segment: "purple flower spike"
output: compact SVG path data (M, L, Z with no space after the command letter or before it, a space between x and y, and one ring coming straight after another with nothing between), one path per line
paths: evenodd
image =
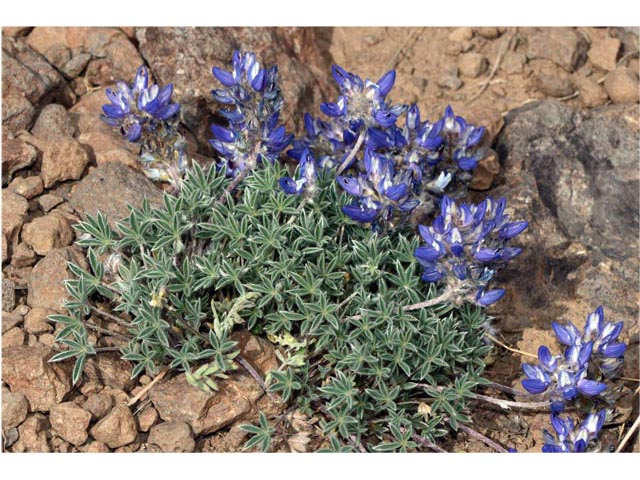
M440 214L430 226L419 225L419 232L426 245L416 249L415 256L426 269L434 268L443 274L438 281L445 281L452 290L458 291L477 304L483 306L488 306L500 300L505 294L504 289L487 290L487 285L497 270L505 266L506 262L518 255L522 249L507 246L511 239L501 238L499 234L504 225L509 225L509 216L503 214L505 201L489 198L477 205L456 202L447 196L443 196L440 206Z

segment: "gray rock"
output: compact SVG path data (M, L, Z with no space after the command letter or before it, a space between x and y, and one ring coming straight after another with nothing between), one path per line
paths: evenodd
M157 445L164 452L178 453L193 452L195 448L195 443L192 431L190 427L187 423L178 421L167 422L151 427L150 433L148 439L148 443Z
M3 276L2 281L2 311L11 311L15 306L16 301L15 290L15 283Z
M84 219L89 215L96 215L99 210L106 215L110 225L115 228L117 222L129 214L128 206L141 208L143 200L147 199L151 206L157 207L162 205L162 191L142 173L117 162L105 164L93 170L84 178L80 181L72 192L70 200L71 205Z
M504 285L508 293L506 300L495 305L505 318L518 318L544 328L568 312L567 301L576 304L576 322L602 303L615 319L637 318L638 306L633 293L638 289L637 278L628 272L638 268L639 244L637 238L639 189L637 126L626 120L634 110L612 107L590 113L575 111L561 103L546 101L512 111L506 118L506 125L498 138L496 148L502 163L500 187L491 192L495 196L505 195L514 218L530 221L530 227L519 242L524 248L524 253L499 275L497 283ZM523 325L502 325L508 330L521 331Z

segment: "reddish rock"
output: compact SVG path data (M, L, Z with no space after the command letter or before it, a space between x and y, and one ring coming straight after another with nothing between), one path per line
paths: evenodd
M51 407L49 420L54 430L66 441L76 446L80 446L87 441L88 435L87 431L91 420L91 414L76 405L72 402L65 402Z
M14 309L16 302L16 298L15 291L16 285L14 281L7 275L8 268L4 270L5 276L4 274L2 278L2 311L10 311Z
M474 30L476 34L486 39L492 40L497 38L501 35L502 31L499 27L475 27Z
M2 311L2 315L1 319L2 323L2 332L3 334L7 331L17 326L23 322L23 315L13 312Z
M74 247L66 247L52 250L34 266L29 276L27 304L33 308L40 307L50 309L62 314L66 313L62 303L70 297L63 284L64 280L72 277L67 267L67 262L73 262L85 269L88 268L84 255L80 250Z
M601 38L595 37L588 53L588 57L592 64L597 67L607 71L610 71L615 69L617 65L617 58L621 43L619 39L606 36Z
M22 237L25 243L31 247L38 255L45 255L54 249L58 249L72 244L75 236L73 231L67 219L60 215L54 214L36 218L29 223L25 224L22 230Z
M43 181L45 188L50 188L57 183L66 180L76 180L80 178L86 167L89 162L88 154L76 140L70 137L60 137L55 140L43 144L43 150L42 165L40 175Z
M51 406L61 401L71 388L71 366L70 362L58 363L47 363L53 354L49 348L34 348L23 346L17 346L3 350L3 379L10 387L13 392L21 392L26 396L33 411L48 412Z
M29 267L35 264L36 258L36 254L30 246L23 242L20 242L15 248L12 255L11 260L11 265L17 268L22 268Z
M519 74L523 72L524 66L527 62L527 56L523 52L517 51L508 51L505 55L499 67L501 70L508 74Z
M52 45L62 45L75 52L91 54L92 59L89 63L87 77L94 84L112 83L121 79L129 81L133 78L137 69L143 62L142 58L135 47L123 32L115 28L91 27L37 27L27 36L27 41L31 47L43 54L50 49ZM79 74L82 70L76 67L72 73ZM66 70L66 63L62 70Z
M21 346L25 344L25 338L26 340L25 332L20 328L14 327L3 333L2 338L2 349L17 346Z
M141 164L139 160L139 156L134 144L129 148L125 148L122 144L120 136L116 136L111 132L107 133L100 131L91 131L83 133L78 137L78 141L84 146L89 148L89 154L98 166L111 162L119 162L135 169L141 169Z
M114 401L112 396L106 393L96 393L89 395L83 406L84 410L90 412L94 420L102 419L110 410L114 406Z
M333 96L335 91L330 75L330 60L322 45L321 34L318 29L293 27L279 28L248 27L244 28L149 28L136 28L136 34L142 54L160 84L174 83L176 100L182 104L181 116L190 131L196 134L202 153L214 154L208 142L211 135L208 122L203 120L209 117L211 110L218 110L221 106L211 100L210 90L219 86L211 74L211 67L216 66L229 69L233 50L237 48L255 53L263 65L278 65L280 82L284 96L285 112L298 112L313 111L320 103ZM290 130L302 131L302 114L291 114L284 117Z
M68 113L64 106L57 104L49 104L41 111L35 124L31 131L34 136L43 140L52 141L60 137L72 137L75 133L75 129Z
M608 95L604 88L591 78L578 75L574 79L574 83L580 93L580 97L585 107L594 108L605 104L608 100Z
M84 219L89 215L96 215L99 210L105 214L110 225L115 228L117 222L129 214L129 205L140 209L144 198L154 207L162 206L162 191L142 173L134 170L121 163L106 163L92 171L76 185L71 194L70 204Z
M33 50L20 38L3 37L2 36L2 107L2 116L3 130L14 133L20 130L29 128L38 107L54 94L65 83L62 77L49 63L46 59Z
M57 313L53 310L37 307L30 310L28 314L24 318L24 327L27 333L36 334L48 333L54 330L47 316Z
M582 36L573 30L565 28L543 28L529 30L527 38L528 46L528 54L529 59L543 59L550 60L568 72L574 72L586 59L588 45Z
M179 421L173 422L166 422L152 427L148 439L148 443L157 445L164 453L178 453L193 452L195 448L195 443L191 429L187 423Z
M116 353L105 353L88 358L86 363L84 372L89 382L95 382L105 386L120 390L129 390L135 383L135 379L131 379L131 371L133 366L130 362L120 359L120 355Z
M13 427L19 426L26 418L29 411L29 404L27 398L22 393L16 392L3 392L2 397L2 427L3 431Z
M109 453L110 451L108 446L102 442L94 441L95 442L91 442L82 448L82 451L86 453Z
M474 37L474 32L473 28L469 27L460 27L456 28L450 33L448 38L453 42L457 42L462 43L470 40Z
M18 138L3 138L2 145L2 181L3 185L8 184L15 172L23 168L29 167L36 161L37 155L37 150L31 145ZM3 99L3 107L4 105L4 97Z
M458 67L461 75L471 78L476 78L485 72L488 66L488 62L485 56L480 53L474 52L469 52L460 56L458 63Z
M244 370L240 369L230 375L229 379L218 382L219 392L205 392L189 384L184 374L180 374L169 380L158 383L150 391L149 397L163 421L184 421L191 426L196 436L211 433L239 420L252 412L256 401L264 394L261 388ZM248 332L239 332L232 337L240 342L243 357L247 360L264 375L265 371L276 368L278 364L272 345L267 342L252 335ZM180 398L181 402L176 402L175 398Z
M480 160L476 169L472 180L470 184L470 189L481 191L488 190L492 185L494 180L500 171L500 164L496 152L490 149L485 156Z
M536 87L545 95L551 97L562 97L570 95L574 92L572 77L564 70L551 62L545 61L534 61L532 67L535 71L534 76L534 82Z
M17 245L19 236L20 230L25 220L28 209L28 203L25 198L8 189L2 189L2 233L7 241L7 246L10 254Z
M27 199L30 199L43 192L43 184L41 179L37 176L32 176L28 177L21 177L15 178L10 184L8 188Z
M137 427L136 422L129 408L125 405L117 405L111 410L107 416L94 425L90 432L93 438L113 449L127 445L133 442L137 439Z
M48 193L37 198L37 200L40 207L45 213L51 210L58 205L64 201L64 199L56 195Z
M637 103L640 99L640 90L638 78L628 67L618 67L607 75L604 84L604 88L613 102L618 103Z
M151 427L157 422L159 417L156 409L152 406L147 406L139 413L137 418L140 429L140 431L144 432L148 432Z
M47 434L50 427L49 422L45 416L41 414L34 414L28 418L18 427L19 437L18 441L12 446L12 451L18 453L47 453L51 451Z

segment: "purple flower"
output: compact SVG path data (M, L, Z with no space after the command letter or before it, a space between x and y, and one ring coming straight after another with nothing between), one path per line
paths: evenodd
M138 142L147 131L151 135L155 135L159 128L168 129L173 127L166 122L170 120L180 111L180 105L176 103L170 103L173 90L172 83L161 88L155 84L149 85L148 73L145 67L140 66L133 83L129 85L122 81L117 82L115 89L107 88L105 92L110 103L102 106L102 119L111 125L120 127L121 134L130 142Z
M419 201L415 198L411 198L413 190L413 182L411 176L402 171L396 171L392 161L385 156L374 152L371 148L366 148L364 158L365 172L356 177L337 176L337 181L344 191L350 195L356 197L357 201L348 208L344 207L343 212L354 220L364 223L371 223L377 219L376 226L386 226L395 218L401 219L418 205ZM359 209L353 208L360 205Z
M214 67L211 72L224 88L211 90L213 98L230 108L218 112L228 121L227 125L212 125L211 130L214 137L209 142L220 154L228 174L235 175L244 170L250 170L266 161L272 163L279 159L280 155L292 142L294 135L287 134L284 127L278 122L283 103L282 93L278 85L278 71L276 66L266 69L261 67L254 54L235 51L232 58L232 71ZM300 188L290 179L281 181L282 188L286 191L294 192Z
M523 386L529 393L536 394L548 391L554 410L561 410L566 402L574 399L578 394L590 398L596 397L602 401L614 401L601 377L608 378L613 376L622 362L626 347L623 343L613 342L619 334L623 324L604 324L604 313L601 306L596 311L588 316L584 333L570 322L566 326L552 321L553 329L559 342L566 347L562 356L552 356L547 347L541 345L538 356L539 366L523 364L523 370L526 377L522 382ZM545 387L539 382L544 379ZM540 375L544 371L545 379ZM603 344L602 339L609 341Z
M430 227L419 225L419 231L426 244L416 249L414 255L427 271L438 271L441 275L423 275L424 280L446 282L450 288L475 301L478 305L487 306L499 301L505 294L504 289L486 290L487 285L497 270L505 266L506 262L519 254L521 250L506 245L513 237L505 238L499 234L504 225L510 225L508 216L504 214L505 199L497 201L489 198L477 205L464 203L458 204L445 195L442 200L440 214ZM516 222L526 227L527 222Z
M313 158L308 149L305 149L301 157L298 172L300 178L298 180L288 177L284 177L279 180L279 184L285 193L299 195L304 192L307 196L311 197L315 194L317 175L317 167Z
M543 432L543 436L545 443L542 449L542 453L581 453L591 450L597 450L596 441L605 421L606 411L603 409L595 413L590 413L583 421L576 432L573 420L569 417L563 419L553 412L551 415L551 423L555 432L555 436L545 429Z
M178 115L180 108L179 103L171 103L173 84L160 87L156 84L150 84L148 71L144 66L140 66L131 85L119 80L113 88L107 88L105 92L109 103L102 106L102 120L111 125L119 128L120 133L127 141L140 144L140 160L144 167L144 171L151 179L171 182L176 190L188 163L185 158L184 153L186 142L178 130Z

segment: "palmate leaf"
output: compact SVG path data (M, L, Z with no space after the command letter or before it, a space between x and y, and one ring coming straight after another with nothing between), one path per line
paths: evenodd
M253 435L245 444L244 449L247 450L258 445L262 452L267 452L270 448L272 435L275 433L275 429L269 425L268 419L261 410L259 413L259 426L249 425L240 425L239 428Z

